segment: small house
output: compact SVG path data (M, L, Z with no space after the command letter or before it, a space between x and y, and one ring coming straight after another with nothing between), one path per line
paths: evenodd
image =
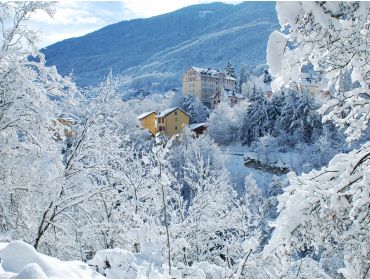
M137 117L140 122L141 122L141 126L151 132L151 134L155 135L157 132L157 123L156 125L157 120L156 118L158 114L154 111L149 111L151 112L147 112L143 113Z
M203 134L206 130L207 129L207 125L204 123L193 123L195 124L190 124L189 127L190 130L195 133L196 137L198 137Z
M175 108L170 108L165 110L159 114L155 117L157 120L157 133L163 134L167 136L169 138L176 134L181 133L183 129L184 126L188 126L190 122L190 117L186 112L181 109L177 107L173 107Z

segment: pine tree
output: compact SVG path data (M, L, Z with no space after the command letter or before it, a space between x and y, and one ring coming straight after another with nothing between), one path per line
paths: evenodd
M269 102L263 92L255 87L253 89L250 93L248 99L251 103L242 129L244 133L244 140L246 143L250 143L271 130L272 128L270 123L270 119L268 114Z
M268 70L265 69L263 73L264 76L263 80L264 84L269 85L270 85L272 81L272 77L268 71Z
M227 75L235 79L237 78L236 73L235 67L229 60L225 68L225 70L226 75Z
M241 93L242 88L242 84L248 81L248 80L251 75L251 74L246 68L244 64L242 64L240 70L240 74L238 82L238 92Z

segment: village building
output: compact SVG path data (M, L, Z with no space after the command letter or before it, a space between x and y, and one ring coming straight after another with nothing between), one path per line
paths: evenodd
M159 133L163 135L165 135L169 138L176 134L181 133L183 129L184 126L188 126L190 122L190 117L186 112L179 108L177 107L173 107L175 108L170 108L163 111L159 114L156 116L157 122L157 133Z
M169 108L158 114L157 112L153 111L143 113L137 117L140 122L143 129L150 131L153 136L160 135L164 135L169 138L176 134L182 133L184 127L188 126L191 131L195 133L195 137L199 137L201 135L206 131L207 127L206 123L198 123L190 124L190 116L186 112L179 108L175 107L173 108Z
M206 123L193 123L195 124L190 124L189 127L190 130L195 133L195 136L198 137L203 134L205 134L203 133L207 130L207 126Z
M210 108L213 109L217 106L217 104L221 103L222 100L227 100L228 104L232 107L236 104L243 100L245 100L245 98L243 95L239 94L237 94L234 90L230 90L224 89L221 93L221 91L218 92L214 95L210 97Z
M157 132L157 120L156 118L158 114L154 111L149 111L151 112L147 112L143 113L136 118L141 122L141 126L145 129L147 129L151 134L155 135Z
M72 139L73 135L73 131L72 127L75 123L76 122L74 119L67 115L63 113L64 114L59 115L59 117L54 120L52 120L52 127L50 128L54 133L53 138L57 141L63 141L63 139L67 139L68 140Z
M210 107L210 97L214 96L217 92L221 92L225 89L233 91L236 91L236 79L229 75L227 75L225 71L221 71L208 68L209 69L200 68L196 67L192 67L187 70L183 76L182 81L182 91L184 95L190 95L195 96L206 106Z

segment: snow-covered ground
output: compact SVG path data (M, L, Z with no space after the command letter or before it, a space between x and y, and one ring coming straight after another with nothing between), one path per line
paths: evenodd
M52 278L75 279L106 279L104 276L111 279L122 278L126 279L141 278L170 278L167 267L162 261L161 256L152 252L134 253L120 249L112 249L100 251L87 264L79 261L64 261L38 253L31 245L21 241L13 241L9 243L0 243L0 279L43 279ZM184 269L178 268L173 270L171 275L175 275L177 279L189 276L196 278L224 278L231 273L229 270L207 262L196 263L190 268L184 267Z
M239 145L222 146L220 148L225 156L226 166L230 172L231 178L238 192L239 192L243 189L245 177L252 175L256 182L259 187L264 191L268 186L271 182L273 174L265 172L251 168L245 166L244 161L245 158L248 157L256 159L259 159L258 154L251 149L251 148L247 146L243 146ZM279 155L270 155L279 160L274 161L273 165L285 167L291 167L290 162L294 165L297 158L293 153L279 153ZM278 176L283 183L287 179L286 175ZM264 161L263 158L259 160Z
M194 263L191 267L188 267L179 265L175 268L173 267L170 276L168 273L168 266L163 261L160 255L160 250L153 250L153 252L149 252L133 253L129 251L120 249L108 249L97 252L93 259L87 262L103 275L110 279L115 279L119 278L124 279L138 279L145 278L150 279L177 278L197 278L218 279L225 278L232 273L231 271L226 268L207 262Z
M77 279L105 279L104 277L96 272L85 263L78 261L63 261L39 253L30 245L21 241L15 241L8 243L0 243L0 278L3 279L9 278L16 279L36 279L54 278Z

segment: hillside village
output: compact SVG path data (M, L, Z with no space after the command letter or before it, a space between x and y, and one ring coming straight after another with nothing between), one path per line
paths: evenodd
M258 77L259 81L249 75L245 77L245 72L240 73L243 77L237 77L235 66L229 61L224 70L215 69L209 68L191 67L182 75L182 88L179 94L185 98L188 97L194 98L202 105L209 110L208 116L221 102L226 102L231 108L248 98L248 93L252 88L243 91L242 87L249 83L258 88L267 99L271 100L272 96L271 85L271 76L265 68L260 77ZM191 130L195 132L198 137L208 128L205 122L198 123L190 117L189 113L178 107L173 108L167 108L161 112L150 111L141 113L137 118L140 121L142 128L146 129L154 136L158 134L167 136L169 138L176 134L181 133L183 128L190 125ZM322 91L319 86L320 78L320 73L312 72L303 74L303 82L297 86L296 91L302 93L307 93L324 103L331 94L327 91Z
M182 89L181 93L185 96L189 96L194 97L206 107L212 110L223 101L227 103L232 108L241 101L247 98L240 93L241 89L237 90L237 77L235 68L229 61L224 71L207 68L191 67L185 72L182 78ZM195 132L198 136L206 130L206 123L196 123L190 119L190 115L180 108L169 108L161 112L144 112L137 117L143 128L148 130L153 135L162 134L169 138L176 134L181 132L184 126L190 126L191 131ZM267 90L266 95L269 95L271 91Z

